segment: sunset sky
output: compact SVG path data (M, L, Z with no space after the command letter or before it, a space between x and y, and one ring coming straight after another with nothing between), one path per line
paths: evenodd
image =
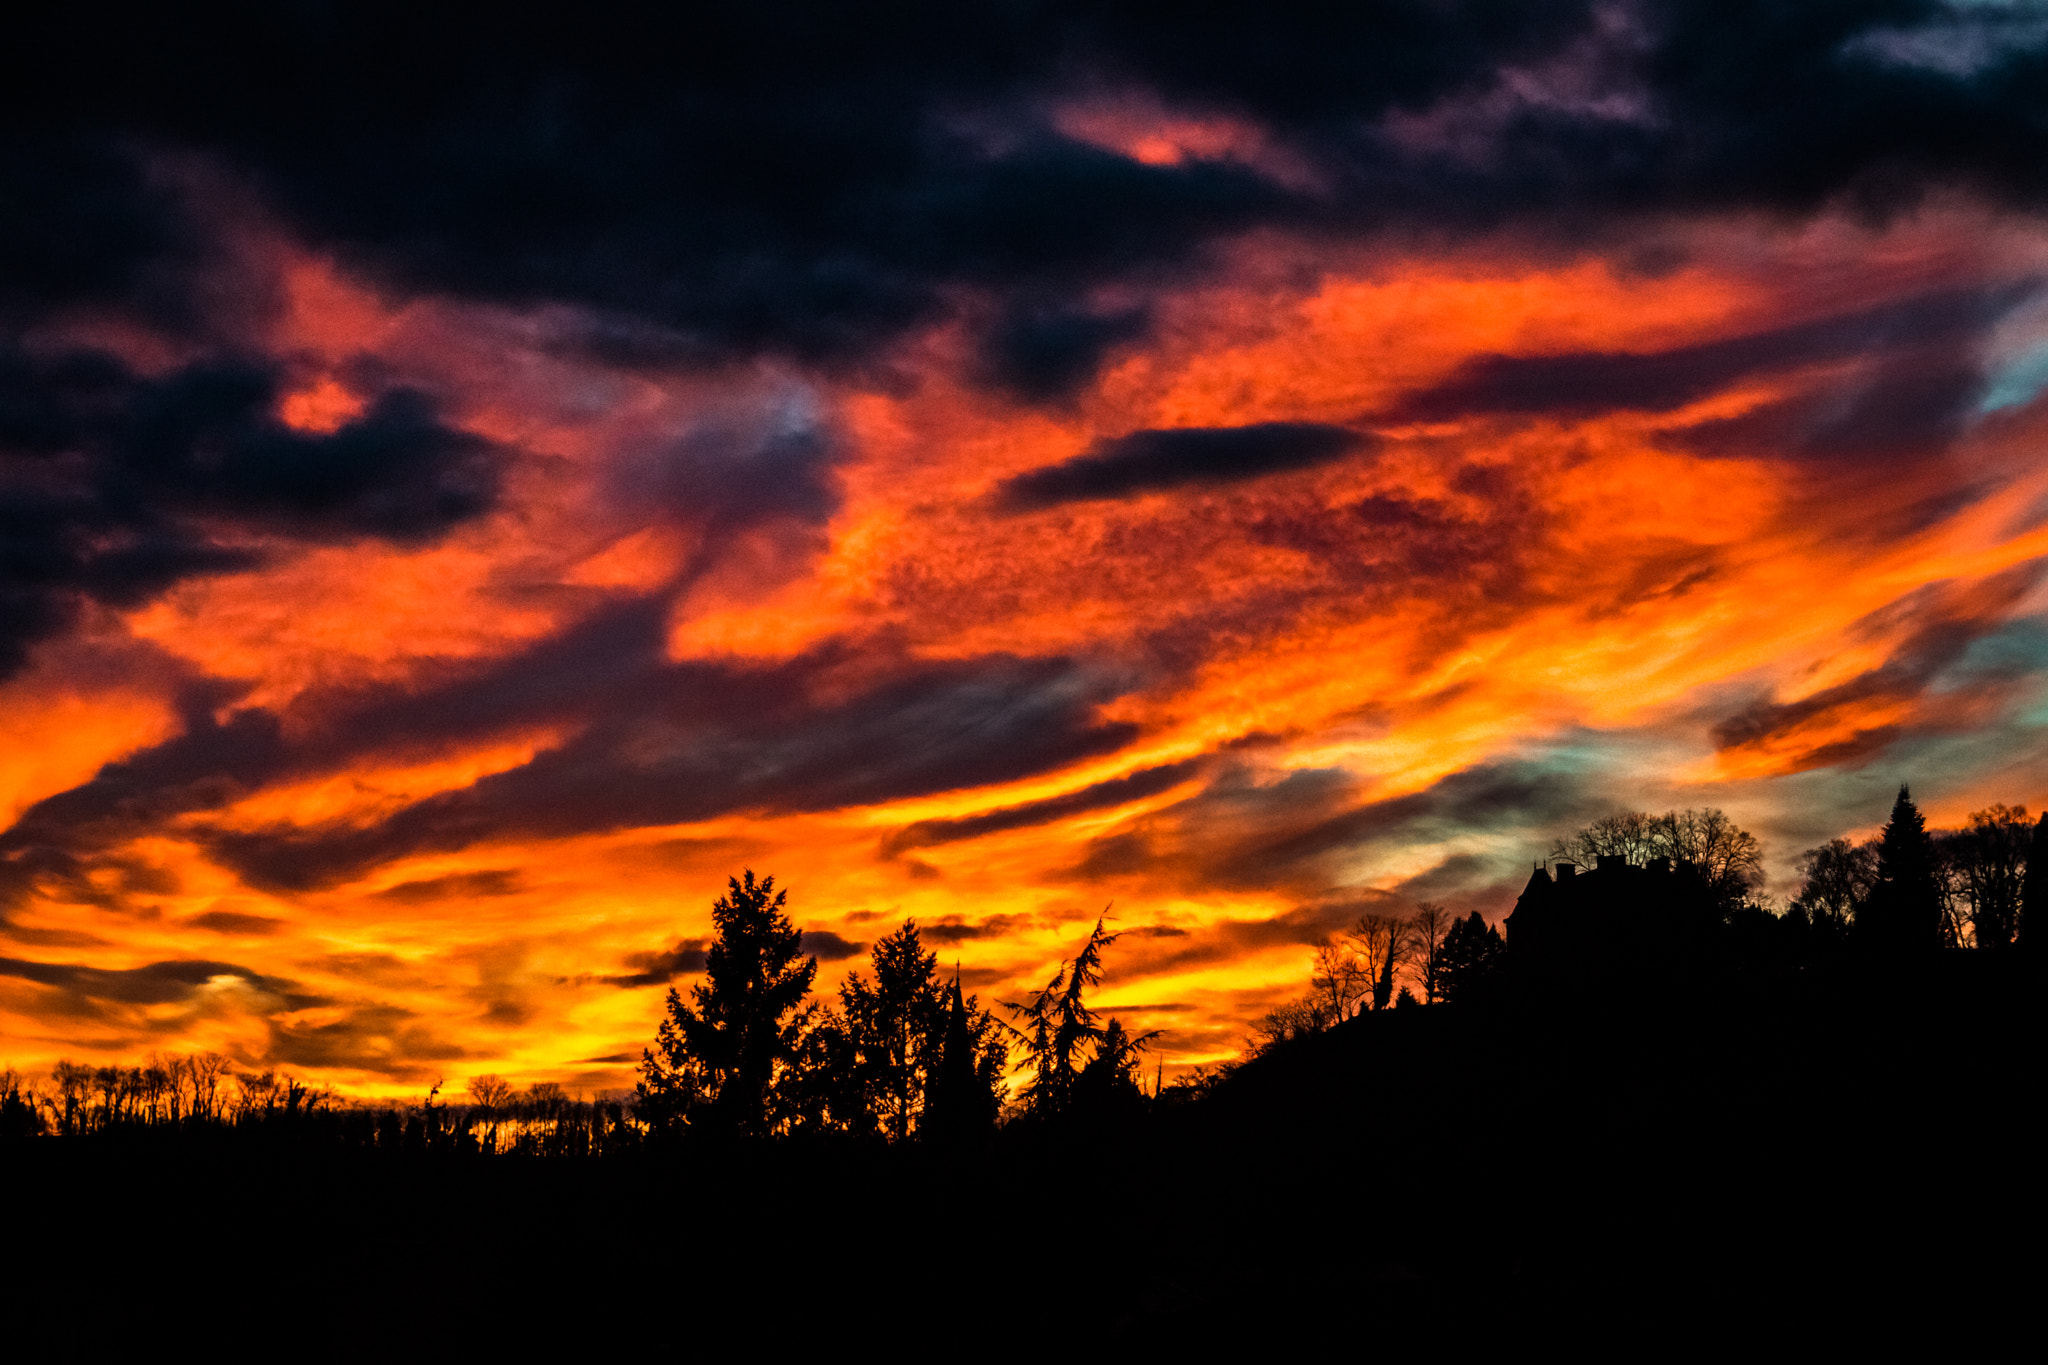
M1878 827L1903 780L1936 823L2048 797L2048 2L1568 3L809 5L576 5L547 20L398 4L79 11L9 40L0 149L0 1063L26 1068L209 1048L369 1097L490 1073L589 1091L628 1086L669 985L695 981L713 900L743 867L778 878L828 989L907 916L983 999L1015 999L1077 947L1107 905L1119 929L1102 1003L1161 1038L1167 1070L1235 1055L1250 1020L1305 987L1311 942L1365 913L1432 899L1499 919L1554 837L1609 811L1718 805L1765 841L1770 894L1791 896L1803 848Z

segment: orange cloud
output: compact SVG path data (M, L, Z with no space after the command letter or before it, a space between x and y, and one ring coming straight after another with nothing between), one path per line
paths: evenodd
M914 916L988 998L1045 975L1113 897L1124 927L1105 998L1162 1028L1170 1066L1213 1060L1306 974L1306 943L1367 905L1400 904L1414 886L1490 911L1535 845L1608 802L1722 804L1804 839L1789 779L1840 776L1962 737L2031 732L2042 498L2039 403L1983 423L1966 413L1923 450L1874 404L1928 366L1885 319L1945 317L2040 264L2048 244L1993 220L1960 252L1956 217L1877 229L1828 220L1796 233L1738 220L1672 230L1684 262L1653 271L1619 251L1554 259L1500 241L1459 252L1343 252L1304 240L1243 239L1215 275L1158 293L1149 330L1067 403L1032 409L984 390L956 326L941 321L874 372L614 367L552 342L553 315L384 299L329 263L293 263L271 345L327 372L400 371L501 453L504 491L492 509L430 543L272 538L238 569L195 576L113 619L122 648L147 650L156 682L58 657L10 685L4 775L15 811L0 1022L16 1064L197 1046L385 1095L486 1071L597 1088L625 1085L659 1008L653 963L683 963L727 874L749 864L791 885L798 924L858 943ZM999 491L1032 472L1149 449L1135 435L1308 423L1355 436L1265 468L1254 442L1194 478L1134 463L1117 490L1007 505ZM1121 108L1062 111L1062 131L1150 163L1262 155L1256 130ZM337 432L364 409L353 388L321 376L283 398L280 416L300 431ZM1958 761L1940 804L2038 798L2043 771ZM1657 795L1645 794L1624 753L1655 754Z

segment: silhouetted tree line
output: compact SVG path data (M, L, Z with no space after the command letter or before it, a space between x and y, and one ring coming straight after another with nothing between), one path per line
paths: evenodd
M1971 814L1964 829L1931 832L1903 786L1882 835L1859 844L1837 838L1803 855L1804 885L1787 912L1824 936L1907 950L1934 946L2004 952L2028 943L2041 931L2028 928L2048 905L2048 813L2031 822L2024 807L1998 804Z
M596 1155L641 1145L646 1130L624 1098L569 1096L554 1082L539 1082L519 1092L494 1075L471 1081L469 1103L442 1102L439 1082L415 1103L399 1105L346 1101L280 1070L238 1070L219 1052L160 1056L140 1067L88 1067L59 1060L45 1084L10 1068L0 1072L0 1137L111 1137L127 1134L251 1134L347 1148L561 1156Z
M1256 1057L1291 1039L1321 1032L1361 1013L1434 1004L1467 998L1484 989L1502 961L1504 945L1500 932L1476 911L1461 919L1439 903L1424 900L1408 917L1366 913L1342 934L1328 937L1314 947L1310 992L1267 1013L1255 1023L1247 1055Z
M1902 786L1880 836L1860 844L1837 838L1802 855L1803 886L1780 918L1792 931L1828 945L1891 955L1922 954L1943 949L1972 949L2000 955L2031 944L2041 931L2028 927L2048 913L2048 813L2031 822L2024 807L1999 804L1971 813L1964 828L1930 832L1907 787Z
M1002 1018L943 975L912 920L874 943L869 974L850 972L831 1001L813 995L817 967L786 911L787 892L747 869L715 904L704 979L685 994L673 988L634 1093L586 1100L546 1081L519 1089L494 1074L472 1078L464 1102L442 1101L439 1082L412 1105L348 1103L283 1071L239 1069L217 1052L157 1057L140 1067L57 1065L47 1082L0 1071L0 1135L81 1137L139 1130L285 1132L346 1147L501 1155L593 1156L704 1138L831 1137L885 1143L974 1147L1001 1127L1131 1119L1211 1095L1246 1063L1363 1015L1475 1002L1655 991L1680 983L1780 976L1858 960L1906 961L1951 949L2003 954L2028 948L2048 897L2048 820L2002 804L1971 814L1966 828L1932 832L1903 786L1881 835L1859 844L1839 838L1804 853L1800 891L1782 908L1761 893L1762 846L1718 809L1609 815L1557 840L1502 927L1425 900L1406 916L1374 912L1314 946L1309 991L1260 1017L1238 1062L1198 1067L1147 1095L1140 1067L1157 1034L1134 1034L1087 1003L1117 935L1100 919L1078 952ZM1010 1094L1010 1063L1021 1054L1021 1085Z
M936 953L924 949L914 920L875 943L871 978L849 973L833 1003L811 998L817 962L801 953L801 934L786 916L786 891L748 869L713 907L715 939L706 956L705 979L688 994L671 989L655 1045L644 1053L635 1109L655 1140L691 1134L747 1137L823 1135L961 1145L982 1141L1005 1119L1030 1124L1135 1108L1144 1098L1137 1077L1139 1059L1154 1035L1131 1035L1117 1018L1102 1019L1085 998L1101 979L1103 953L1118 937L1099 920L1082 949L1027 1000L1003 1004L1015 1023L1002 1020L939 973ZM1010 1106L1007 1077L1014 1047L1026 1056L1029 1077Z
M1152 1043L1092 1004L1117 937L1105 921L1021 997L983 1007L905 922L827 999L772 879L732 879L702 980L673 992L634 1094L589 1099L479 1074L456 1099L365 1106L209 1052L124 1068L61 1065L47 1079L0 1073L0 1135L52 1139L4 1144L16 1227L34 1230L41 1263L101 1281L114 1227L153 1236L173 1217L190 1264L234 1284L309 1272L308 1284L381 1283L357 1302L394 1302L424 1285L525 1327L537 1303L668 1302L682 1284L705 1310L781 1331L867 1320L877 1306L910 1302L972 1336L996 1323L1031 1339L1189 1344L1325 1324L1355 1350L1358 1304L1425 1329L1438 1352L1476 1323L1516 1335L1569 1316L1657 1325L1806 1303L1839 1318L1860 1292L1879 1315L1963 1265L1988 1301L2025 1302L2020 1259L2000 1259L2032 1168L2013 1159L2033 1124L2025 1078L2040 1072L2039 983L2027 925L2041 904L2037 825L1996 807L1957 832L1929 831L1903 792L1882 838L1813 850L1798 896L1781 908L1761 894L1756 842L1715 811L1609 817L1569 836L1502 924L1433 904L1362 917L1316 947L1308 992L1262 1021L1241 1058L1145 1088L1141 1063ZM1023 1247L1062 1238L1090 1258L1064 1292L992 1292L1016 1276L956 1234L995 1208ZM854 1254L820 1256L817 1274L791 1272L789 1228L815 1226L823 1211ZM280 1210L307 1233L280 1238L253 1210ZM1968 1180L1988 1160L2002 1183L1981 1199Z
M1518 996L1656 988L1684 976L1805 971L1843 960L1899 961L1957 948L2004 954L2030 945L2048 901L2048 814L2031 821L2023 807L1998 804L1971 814L1964 829L1932 831L1903 785L1881 834L1860 844L1839 838L1804 853L1800 891L1781 907L1762 893L1762 845L1719 809L1622 813L1602 818L1555 841L1548 868L1539 865L1503 932L1476 911L1460 919L1438 903L1423 901L1409 915L1369 914L1314 947L1309 992L1270 1011L1255 1024L1247 1056L1254 1057L1362 1014L1515 992Z
M438 1080L416 1104L382 1105L346 1102L287 1073L239 1069L219 1052L157 1057L145 1066L92 1068L59 1061L46 1086L10 1070L0 1074L0 1134L84 1137L123 1132L262 1132L348 1147L496 1155L592 1156L702 1138L832 1137L896 1144L975 1145L1005 1122L1026 1127L1085 1116L1131 1116L1146 1107L1138 1065L1155 1034L1134 1035L1087 1003L1117 935L1100 919L1076 956L1026 999L1003 1005L1015 1022L1003 1021L941 972L912 920L875 942L870 975L849 972L832 1003L811 996L817 969L786 912L787 893L748 869L713 906L714 934L703 981L684 994L671 988L654 1045L643 1053L640 1082L631 1096L582 1099L547 1081L519 1089L497 1074L472 1078L465 1103L443 1101ZM1017 1050L1027 1059L1028 1078L1012 1101L1007 1075Z

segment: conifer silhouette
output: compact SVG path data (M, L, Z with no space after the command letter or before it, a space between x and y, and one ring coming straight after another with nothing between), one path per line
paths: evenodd
M801 954L801 935L785 913L787 890L777 890L772 876L758 880L749 868L742 878L729 878L729 890L712 908L716 938L706 954L706 982L692 987L690 1004L671 988L654 1050L644 1051L638 1093L641 1109L655 1123L710 1124L743 1134L761 1135L783 1122L792 1099L781 1084L797 1054L809 1012L803 1007L817 973L816 959Z
M1105 1040L1119 1065L1157 1034L1130 1038L1114 1018L1109 1022L1115 1033L1097 1022L1098 1015L1084 1001L1084 992L1100 983L1103 951L1120 936L1106 930L1106 915L1099 918L1086 944L1071 963L1063 961L1045 987L1024 1003L1003 1002L1023 1027L1011 1028L1032 1059L1033 1074L1019 1095L1031 1113L1043 1117L1064 1113L1072 1108L1083 1069L1105 1053Z
M1925 818L1911 799L1909 789L1902 784L1879 842L1877 872L1869 899L1856 921L1858 935L1869 949L1887 953L1916 953L1936 949L1941 944L1942 894L1937 875L1937 850L1925 827Z
M1453 923L1444 938L1438 970L1440 997L1447 1002L1467 999L1480 990L1498 968L1504 953L1504 944L1497 929L1487 923L1477 910L1468 917Z
M964 998L957 972L949 990L937 1059L927 1084L921 1134L937 1144L957 1146L972 1144L993 1133L1000 1112L1002 1075L1009 1054L998 1023L984 1011L975 1011Z
M872 984L858 973L850 973L840 989L843 1028L852 1047L846 1061L856 1069L855 1082L883 1133L893 1142L908 1138L922 1114L927 1079L938 1061L944 1015L944 991L936 976L936 953L923 951L915 921L906 921L900 930L877 941L870 955L875 977Z

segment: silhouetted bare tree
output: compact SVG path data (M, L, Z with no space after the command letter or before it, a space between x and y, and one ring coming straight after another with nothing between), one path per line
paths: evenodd
M1641 865L1664 852L1658 818L1646 812L1623 812L1601 818L1555 842L1549 855L1554 859L1565 859L1586 867L1595 866L1601 856L1619 857L1632 864Z
M499 1128L514 1092L509 1082L494 1074L483 1074L469 1081L468 1090L475 1111L472 1120L483 1124L484 1130L477 1140L485 1152L495 1152L498 1146Z
M1322 1032L1339 1021L1326 1001L1313 993L1277 1006L1253 1022L1246 1050L1252 1055L1263 1055L1293 1039Z
M1669 812L1658 819L1659 855L1697 870L1725 911L1741 905L1749 894L1763 883L1761 843L1716 807Z
M1314 949L1311 991L1319 1007L1319 1018L1332 1023L1351 1017L1358 1005L1372 990L1372 976L1361 957L1347 939L1326 939Z
M42 1099L28 1079L10 1067L0 1070L0 1141L40 1136L44 1131Z
M209 1121L221 1115L223 1101L220 1089L232 1074L229 1059L217 1052L203 1051L187 1057L186 1078L191 1092L190 1113L203 1121Z
M1806 851L1800 860L1805 882L1793 903L1818 923L1846 932L1877 880L1877 846L1875 840L1859 845L1841 837Z
M1415 969L1424 990L1423 1003L1437 1003L1442 997L1443 947L1446 938L1457 918L1446 907L1433 901L1420 902L1411 920L1411 936Z
M2022 894L2034 828L2024 808L1999 804L1970 814L1968 828L1943 838L1943 848L1975 947L1998 952L2013 944L2019 920Z
M1629 812L1606 816L1555 842L1551 856L1594 868L1602 857L1617 857L1639 867L1661 857L1694 869L1725 912L1739 906L1762 881L1762 845L1716 807L1652 814L1645 812Z
M1361 961L1371 985L1370 1003L1375 1010L1387 1008L1391 1004L1395 987L1395 977L1413 953L1413 932L1408 922L1393 916L1366 914L1346 933L1346 939Z

